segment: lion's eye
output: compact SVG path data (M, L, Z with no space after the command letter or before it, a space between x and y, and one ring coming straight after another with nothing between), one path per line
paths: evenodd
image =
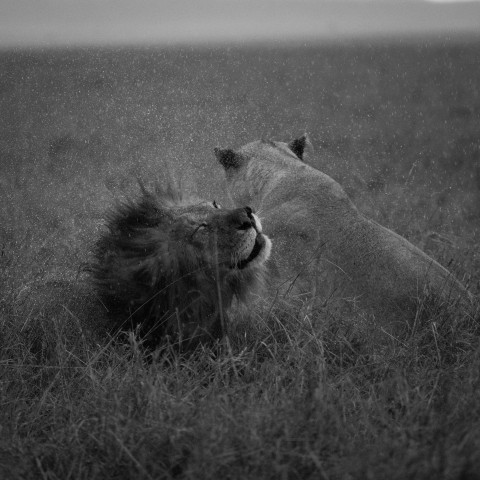
M203 229L208 227L208 224L206 223L201 223L201 224L197 226L192 234L192 237L194 237L197 232Z
M217 209L221 209L221 205L216 202L218 201L214 200L212 203L213 207Z

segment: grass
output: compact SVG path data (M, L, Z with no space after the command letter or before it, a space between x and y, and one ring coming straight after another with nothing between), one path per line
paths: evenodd
M3 478L88 479L125 478L318 478L333 479L476 478L480 465L480 354L477 320L433 311L422 327L385 346L374 345L372 327L337 316L326 308L300 312L287 303L238 311L230 328L230 348L223 346L216 356L207 348L188 358L172 356L145 364L136 338L124 345L109 342L102 333L102 314L78 273L100 228L103 211L112 201L134 190L137 176L160 178L173 173L188 191L228 205L221 169L214 163L213 146L237 146L262 136L285 140L308 130L318 153L314 164L339 181L363 211L406 237L456 273L477 296L480 289L480 209L480 138L477 130L480 113L478 41L450 43L345 44L289 48L229 48L213 50L170 50L10 52L0 53L0 197L0 428L0 472Z

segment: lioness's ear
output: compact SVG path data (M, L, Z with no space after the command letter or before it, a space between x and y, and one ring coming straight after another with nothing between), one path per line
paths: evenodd
M289 143L288 146L297 157L301 160L303 160L304 153L307 147L313 153L313 147L309 139L307 133Z
M241 157L237 154L231 149L226 149L214 148L214 152L217 159L226 170L232 168L239 168L241 163Z

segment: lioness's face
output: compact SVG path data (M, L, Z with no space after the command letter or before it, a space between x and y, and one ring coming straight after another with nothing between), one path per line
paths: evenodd
M259 209L259 199L265 188L265 182L269 179L278 177L280 166L288 167L302 162L307 149L312 150L308 137L305 135L288 143L261 140L249 143L237 150L216 148L214 151L217 159L224 168L229 186L229 193L236 205L251 205Z
M235 172L247 167L251 161L256 162L260 161L267 163L271 162L275 163L303 161L307 151L313 152L313 148L306 134L304 135L288 143L266 140L255 141L245 145L238 150L215 148L214 152L218 161L222 164L227 174L227 178L231 177Z
M217 203L203 202L194 206L176 207L173 217L177 219L171 229L176 238L194 246L207 263L219 265L228 269L245 270L260 266L270 257L271 243L268 237L263 235L261 222L250 207L234 209L221 209ZM186 230L189 238L185 239Z

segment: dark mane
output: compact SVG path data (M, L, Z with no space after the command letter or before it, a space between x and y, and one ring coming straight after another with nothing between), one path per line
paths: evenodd
M194 246L183 245L170 239L168 228L175 221L171 208L174 201L178 199L169 192L151 193L142 188L140 197L136 200L130 200L116 206L107 216L107 231L103 233L96 244L91 272L95 286L114 323L113 330L137 329L140 337L144 338L146 345L152 347L157 345L164 336L171 336L185 344L220 336L216 322L216 301L210 289L199 290L199 286L211 283L208 266Z
M114 333L122 330L135 329L147 347L153 348L162 343L168 337L182 349L195 347L199 342L207 343L222 336L220 308L218 304L218 284L220 287L223 308L228 308L234 296L242 299L257 282L258 273L255 269L237 272L231 269L216 268L210 251L205 251L204 245L195 241L193 236L179 237L178 231L183 232L176 207L186 207L183 196L173 188L163 190L158 187L152 192L140 185L140 197L117 204L106 216L106 230L102 233L93 250L93 258L89 270L98 295L108 311Z

